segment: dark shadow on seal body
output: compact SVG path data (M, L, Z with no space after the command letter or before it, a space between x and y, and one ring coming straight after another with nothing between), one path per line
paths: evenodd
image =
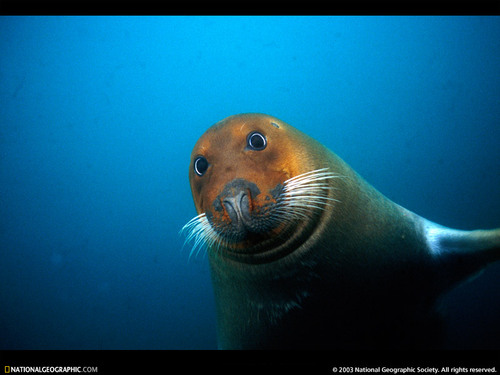
M434 287L430 281L416 285L414 280L431 276L427 269L428 265L422 264L420 268L415 263L398 269L387 266L388 278L360 278L356 284L351 279L337 278L335 285L329 284L325 289L325 282L320 278L309 282L311 294L302 300L301 305L291 309L279 318L279 324L268 324L264 338L260 332L258 337L252 337L252 333L248 332L248 341L241 340L242 349L299 349L303 350L342 349L440 349L444 342L444 333L443 318L434 305L437 296L434 292ZM291 288L288 280L281 287ZM279 288L279 280L273 286Z

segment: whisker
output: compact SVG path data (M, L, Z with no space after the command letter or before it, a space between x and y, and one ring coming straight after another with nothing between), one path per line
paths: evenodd
M210 224L204 213L193 218L184 225L179 234L186 234L186 238L184 242L183 249L188 243L193 242L188 258L189 260L194 255L196 258L205 246L210 246L214 240L214 234Z
M327 167L307 172L289 179L285 181L282 194L279 199L280 208L279 212L286 217L293 217L308 218L311 214L311 209L323 210L333 202L339 202L339 200L328 196L331 190L336 190L336 188L329 185L329 180L336 178L345 178L329 171Z

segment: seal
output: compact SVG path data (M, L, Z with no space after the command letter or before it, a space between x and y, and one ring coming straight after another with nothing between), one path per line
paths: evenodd
M393 348L422 348L439 347L443 341L440 315L436 306L441 295L478 272L489 263L500 259L500 229L465 231L449 229L425 219L391 201L369 184L336 155L320 143L275 117L253 113L231 116L211 126L195 145L191 155L189 177L194 203L198 214L181 230L187 234L186 242L194 242L190 256L207 249L216 304L218 346L222 349L258 349Z

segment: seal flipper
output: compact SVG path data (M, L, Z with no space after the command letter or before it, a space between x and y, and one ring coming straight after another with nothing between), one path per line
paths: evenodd
M468 231L451 229L428 221L425 226L427 239L430 251L434 258L440 265L440 274L441 287L446 290L477 275L488 264L500 260L500 228L489 230L478 230Z

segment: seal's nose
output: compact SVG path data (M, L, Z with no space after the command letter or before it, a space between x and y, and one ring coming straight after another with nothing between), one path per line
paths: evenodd
M231 242L237 242L247 239L253 238L259 242L269 230L277 226L281 222L276 218L271 216L270 212L274 203L274 192L269 195L262 194L256 184L245 179L238 178L232 180L226 184L220 193L212 203L212 209L206 211L206 215L213 229L227 240Z
M233 196L226 196L223 200L223 204L232 222L236 224L248 218L250 214L250 210L249 199L247 191L239 191Z
M242 229L251 226L253 201L260 192L256 185L244 179L236 179L229 182L213 203L214 211L221 213L225 212L233 225Z

